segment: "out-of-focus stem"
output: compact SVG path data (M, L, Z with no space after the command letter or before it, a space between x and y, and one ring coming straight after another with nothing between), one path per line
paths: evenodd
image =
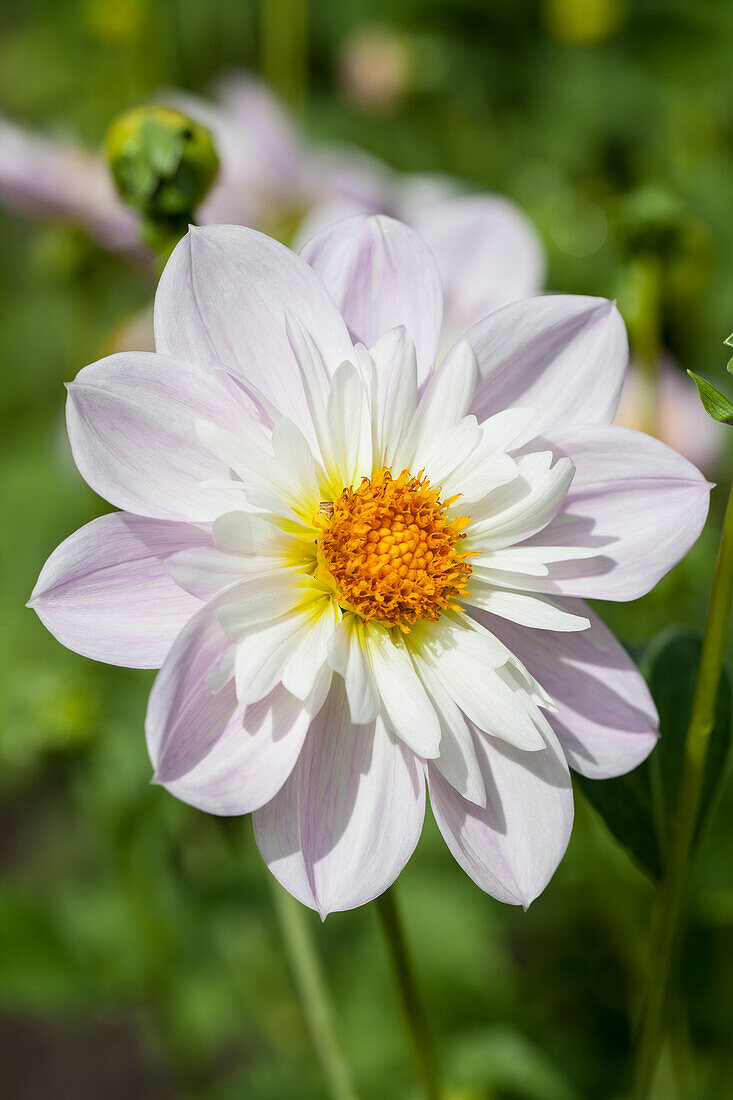
M664 1018L671 965L696 828L710 736L714 727L717 696L730 617L733 588L733 487L727 505L711 593L703 645L685 746L682 775L663 878L658 891L651 940L651 955L634 1073L633 1100L648 1100L653 1087L664 1037Z
M661 308L661 276L659 260L653 256L638 257L633 266L633 278L636 301L636 307L629 328L633 354L645 384L643 391L644 407L642 411L644 430L657 437L659 433L659 416L658 401L660 362L662 347L661 329L662 325Z
M302 109L305 100L307 73L308 11L307 0L261 0L260 15L261 59L263 77L293 109Z
M417 1068L427 1100L440 1100L439 1074L427 1022L414 977L413 969L393 891L391 887L375 901L384 933L397 986L400 994L405 1017L415 1053Z
M312 1043L322 1069L332 1100L358 1100L348 1065L337 1040L329 996L314 943L307 921L307 914L300 904L272 879L273 899L286 952Z

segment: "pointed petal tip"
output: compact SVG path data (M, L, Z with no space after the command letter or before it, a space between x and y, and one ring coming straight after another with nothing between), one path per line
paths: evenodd
M467 801L472 803L481 809L486 809L487 805L487 793L485 787L482 792L468 792L465 796Z

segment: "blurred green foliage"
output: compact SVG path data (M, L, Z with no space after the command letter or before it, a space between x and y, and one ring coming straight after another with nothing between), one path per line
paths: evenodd
M235 844L216 823L152 787L141 727L150 675L104 667L64 651L23 606L46 555L70 532L105 509L75 473L63 432L63 383L109 347L112 332L149 301L152 288L132 267L99 254L77 230L29 224L0 216L0 359L2 363L0 572L3 658L0 670L0 1011L6 1024L0 1046L7 1095L215 1100L325 1097L279 942L267 881L246 820L235 825ZM549 253L549 287L618 297L633 330L640 311L638 271L657 265L656 337L680 364L720 380L733 300L733 4L724 0L593 0L532 0L317 0L309 8L309 87L302 123L315 139L355 142L401 169L448 172L514 197L538 224ZM431 822L399 885L404 915L444 1062L450 1100L617 1100L625 1094L651 889L579 794L574 837L556 878L527 914L485 898L452 862ZM237 0L80 0L5 0L0 17L0 104L10 117L98 146L111 117L168 85L197 90L227 67L259 68L258 5ZM676 1030L668 1057L687 1092L665 1087L664 1100L725 1096L733 1075L729 1006L733 997L733 817L729 782L703 840L676 999ZM341 1036L364 1098L413 1097L412 1077L375 916L368 909L313 922L332 987ZM602 608L605 619L636 650L669 626L702 627L724 490L715 492L708 530L689 558L644 601ZM337 80L339 50L346 36L364 24L389 24L402 36L412 59L413 81L393 109L373 112L346 97ZM105 1021L122 1021L111 1045L99 1040ZM40 1055L69 1043L74 1059Z

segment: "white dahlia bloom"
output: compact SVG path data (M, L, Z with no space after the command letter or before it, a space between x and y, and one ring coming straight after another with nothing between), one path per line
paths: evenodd
M98 660L161 669L151 694L145 728L157 782L188 803L218 815L253 813L257 843L272 872L292 894L324 915L372 900L396 878L419 840L428 792L438 825L456 859L481 887L502 901L527 905L547 884L567 845L574 811L568 764L594 778L618 774L638 764L654 746L657 721L653 702L633 663L580 597L630 600L649 590L693 544L706 518L709 485L689 462L649 436L612 425L627 359L625 329L613 304L600 299L548 295L506 307L474 325L434 369L442 318L441 280L435 262L415 232L386 217L359 216L309 242L303 259L251 229L223 226L192 230L174 251L160 282L155 305L156 354L118 354L84 369L69 389L68 429L77 466L91 486L122 510L92 522L56 549L41 574L31 604L62 643Z

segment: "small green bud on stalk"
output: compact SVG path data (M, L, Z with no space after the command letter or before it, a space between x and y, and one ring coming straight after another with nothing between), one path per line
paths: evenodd
M160 106L146 106L124 112L114 120L107 131L105 149L115 183L122 201L140 211L142 239L164 264L178 240L183 236L216 177L219 167L219 160L209 132L199 123L177 110Z

